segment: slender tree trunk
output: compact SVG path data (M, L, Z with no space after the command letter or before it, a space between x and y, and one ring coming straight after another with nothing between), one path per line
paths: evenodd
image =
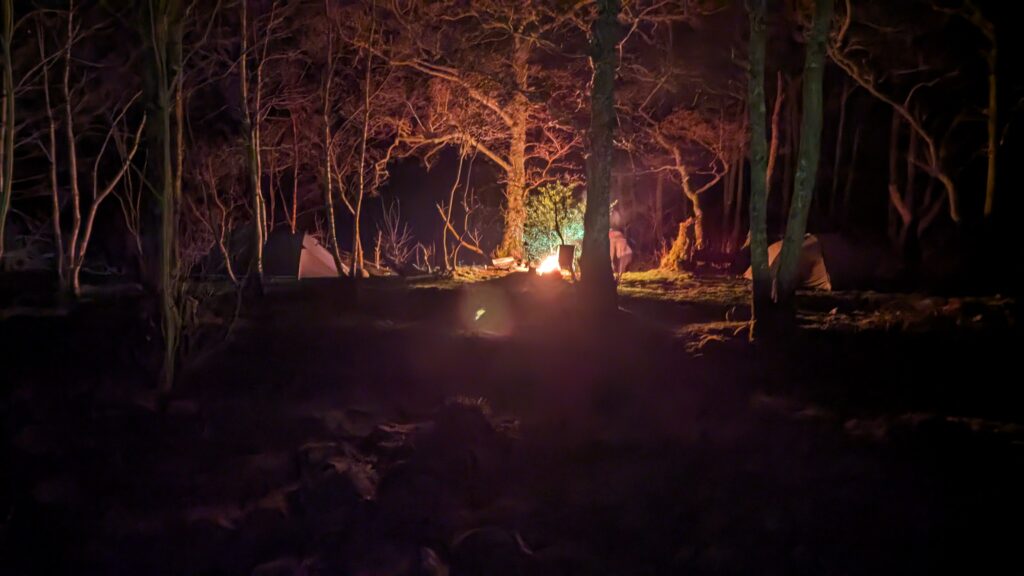
M783 166L783 176L781 205L781 214L785 217L790 211L790 200L793 192L794 178L794 173L798 160L797 138L798 134L799 110L797 97L802 79L798 78L790 82L788 89L790 90L789 105L786 109L785 126L786 147L785 162Z
M914 131L910 130L908 134L908 147L906 157L906 180L903 193L902 204L905 208L905 212L899 234L899 247L906 257L907 247L907 241L914 235L913 231L916 227L915 221L918 213L917 207L916 182L917 167L916 163L919 139Z
M63 287L65 283L65 267L64 242L61 223L58 171L57 166L57 123L52 106L50 90L49 65L44 63L42 67L44 100L48 124L48 140L49 176L51 191L51 215L54 240L55 258L59 286ZM40 61L45 62L46 58L44 29L41 21L37 20L37 40L39 48Z
M730 237L729 232L733 209L735 205L735 169L725 175L723 185L723 197L721 209L721 216L719 238L719 244L723 253L728 252L728 244Z
M742 150L737 158L736 167L736 178L735 191L736 205L733 214L733 218L731 238L731 248L734 253L739 250L741 244L740 240L742 233L742 215L744 207L744 185L745 165Z
M3 54L3 86L2 109L0 113L0 124L3 128L2 141L0 145L0 159L3 163L0 167L0 259L4 253L6 223L11 201L13 181L14 139L16 128L16 119L12 53L11 44L13 40L14 18L13 0L3 0L2 42Z
M101 161L110 139L117 128L117 124L124 116L135 99L134 97L117 116L113 119L106 138L97 155L92 170L91 202L81 232L80 238L76 238L77 252L69 254L71 264L70 271L72 275L71 280L75 295L80 294L80 274L91 238L97 214L100 206L103 202L113 191L130 168L135 155L138 149L146 122L145 114L137 127L132 145L123 158L121 167L103 188L99 188L98 177ZM180 181L177 194L180 198Z
M276 205L275 180L278 176L278 169L277 167L278 155L276 151L271 149L269 155L269 159L268 182L266 198L269 202L269 207L266 220L266 231L265 238L269 239L269 235L274 229L276 217ZM279 180L276 184L280 184Z
M63 87L65 120L65 132L68 155L70 189L72 201L72 224L66 253L68 273L65 277L66 284L62 287L62 291L72 293L77 296L81 290L78 284L80 262L76 258L81 227L81 199L78 175L77 140L74 127L73 106L71 98L70 77L74 36L75 3L71 0L68 10L66 33L65 59L62 85Z
M893 112L891 122L889 139L888 180L887 189L890 201L888 205L888 237L892 247L899 249L897 240L900 226L900 216L897 210L899 191L899 170L898 161L900 117L897 113Z
M446 213L442 211L442 217L444 220L444 224L442 235L442 246L445 266L447 271L454 271L458 265L455 259L458 249L461 245L460 240L460 235L455 232L451 225L451 219L455 194L460 184L464 160L465 156L460 148L459 162L456 173L456 177L450 190L449 199L446 209ZM448 236L450 231L455 240L455 243L450 256L448 245Z
M364 266L360 224L362 207L365 194L365 171L366 153L371 111L372 77L372 50L367 50L367 58L364 82L364 112L361 142L359 171L359 191L353 214L354 219L353 230L351 275L355 278L361 277ZM371 30L371 45L373 41L373 30Z
M768 261L767 226L768 151L765 132L766 128L766 110L764 88L765 55L767 34L765 22L766 0L751 0L747 6L750 26L748 82L748 111L750 131L750 162L751 166L749 211L751 246L751 265L753 281L751 306L752 318L750 335L753 339L759 332L758 323L771 306L771 279ZM781 88L776 98L776 111L781 105ZM773 128L773 141L777 142L777 129Z
M765 193L766 198L770 196L774 171L777 162L780 137L779 129L782 107L785 97L784 84L782 72L780 70L777 74L776 93L771 120L770 144L768 150L768 154L765 179L766 185Z
M324 127L324 144L325 182L324 187L325 201L328 213L327 217L332 253L339 276L342 272L344 267L340 252L335 217L335 211L332 188L333 178L331 156L333 152L330 111L331 101L331 90L334 71L335 56L333 52L333 30L328 30L328 64L323 91L322 112L322 119ZM325 16L329 15L328 0L325 0Z
M609 217L610 183L615 122L614 90L615 72L618 62L616 47L621 34L618 18L621 7L619 0L597 0L598 15L593 25L591 44L591 57L594 71L591 93L590 153L587 159L587 203L585 211L583 249L581 260L581 287L594 305L603 310L613 310L616 305L616 289L611 267L609 237Z
M263 281L263 248L265 241L265 214L261 186L261 176L258 107L253 114L249 107L248 40L248 14L247 5L249 0L240 0L241 16L241 52L239 68L239 76L243 117L243 129L245 136L248 158L248 164L252 194L252 208L254 219L253 247L255 268L254 272L258 283Z
M834 0L815 0L816 7L812 29L808 40L803 82L803 113L795 187L783 245L779 258L780 262L776 282L776 302L788 306L799 283L799 259L811 203L812 202L821 150L822 106L822 91L826 44L834 6Z
M661 246L663 235L662 227L664 214L663 202L664 184L664 173L659 171L657 174L655 194L654 223L654 237L656 241L656 248Z
M168 393L173 386L179 341L182 325L178 307L182 280L178 274L177 211L179 199L177 192L173 146L175 137L172 131L173 100L177 90L181 90L180 68L181 64L181 22L182 6L178 0L148 0L148 21L143 22L143 28L149 35L155 84L155 144L159 147L156 155L159 159L157 166L160 177L156 190L160 203L160 262L159 289L164 349L164 354L160 380L161 393Z
M986 191L984 209L984 215L987 219L992 215L994 208L994 198L996 186L998 141L998 124L997 105L998 101L997 82L997 48L993 30L991 38L991 46L987 56L988 70L988 94L987 127L988 131Z
M293 182L291 204L291 214L289 222L292 235L297 233L297 212L299 185L299 170L300 162L298 137L296 116L292 115L293 157Z

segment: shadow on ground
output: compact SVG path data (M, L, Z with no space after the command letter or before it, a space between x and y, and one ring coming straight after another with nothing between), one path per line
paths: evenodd
M131 297L83 305L66 317L6 319L0 327L6 355L3 400L6 517L0 539L5 574L153 574L858 574L987 571L1013 559L1020 532L1010 528L1024 510L1020 397L1011 380L1016 335L1012 320L955 321L918 332L898 323L842 328L813 320L864 311L856 301L840 311L816 301L801 336L787 342L746 343L740 299L649 298L626 285L622 312L609 318L592 319L574 305L573 287L556 280L516 275L453 290L380 282L362 283L357 295L327 287L278 286L241 318L229 337L183 369L180 385L162 410L148 391L151 359L140 345L155 334Z

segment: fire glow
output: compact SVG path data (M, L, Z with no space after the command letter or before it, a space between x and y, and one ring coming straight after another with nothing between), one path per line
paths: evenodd
M537 275L542 275L554 272L558 272L561 270L558 253L557 252L548 256L543 260L540 263L536 269Z

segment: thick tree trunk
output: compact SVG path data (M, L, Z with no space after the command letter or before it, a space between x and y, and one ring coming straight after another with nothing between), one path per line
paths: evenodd
M3 81L2 112L0 112L0 124L3 128L2 141L0 141L0 197L0 259L4 253L6 221L10 207L13 181L14 138L16 126L15 101L11 45L13 34L14 15L13 0L3 0L2 30L3 66Z
M771 306L771 281L767 249L767 201L768 155L766 136L766 109L764 89L764 78L766 43L766 27L765 22L766 0L752 0L748 5L750 26L748 88L748 111L750 131L750 162L751 166L749 211L751 247L751 265L753 280L751 310L752 314L751 333L752 338L758 334L758 322ZM781 102L781 89L776 100L776 110ZM774 130L773 141L777 143L777 130Z
M506 203L504 217L504 229L502 241L497 251L498 256L510 256L521 259L525 254L523 247L523 237L526 218L527 197L525 165L526 129L525 118L522 122L513 127L509 158L511 169L508 174L508 180L506 186Z
M516 75L517 91L511 107L511 119L506 190L506 201L504 217L504 228L502 240L496 252L498 256L524 257L523 236L527 213L526 151L529 103L526 96L529 82L529 60L531 44L529 40L517 38L513 66Z
M783 245L779 258L779 264L776 282L776 302L783 305L789 305L799 283L799 259L816 181L818 165L821 151L822 97L826 42L832 17L834 0L815 0L816 7L812 29L808 40L803 82L803 112L795 187Z
M617 64L616 46L621 35L618 17L621 7L619 0L597 0L598 16L593 26L591 53L594 72L591 93L590 153L587 159L587 203L585 211L583 249L581 260L581 288L594 306L605 311L616 307L616 289L611 267L609 237L609 215L611 172L615 121L614 83Z

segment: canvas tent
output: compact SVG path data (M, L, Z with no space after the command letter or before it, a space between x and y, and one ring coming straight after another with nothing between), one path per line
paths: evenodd
M834 289L873 288L890 284L899 272L899 262L884 243L872 242L868 239L854 240L838 234L807 234L801 248L799 268L800 288L829 291ZM782 245L780 241L769 245L768 252L770 266L774 266ZM749 266L743 276L748 279L753 278Z
M816 235L807 234L801 248L798 267L799 271L800 287L804 289L821 290L828 291L832 290L832 284L821 243ZM768 246L769 267L774 267L782 247L782 240ZM744 274L745 278L752 279L752 269L748 268Z
M278 230L271 233L263 249L264 276L272 278L283 278L302 279L338 277L339 273L332 254L311 235L304 232L294 234L286 230ZM230 240L233 270L239 275L244 275L250 264L252 257L252 227L246 227L234 234ZM223 257L215 246L206 259L205 268L207 274L226 274ZM342 263L342 274L347 275L349 269Z

